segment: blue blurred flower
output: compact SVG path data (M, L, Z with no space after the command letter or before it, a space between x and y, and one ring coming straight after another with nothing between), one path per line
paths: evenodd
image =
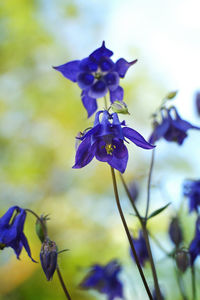
M184 196L188 197L189 201L189 210L190 212L194 211L198 212L198 209L200 205L200 180L185 180L183 187L183 190Z
M9 247L13 248L18 259L23 247L24 247L26 251L30 258L34 261L31 256L31 253L29 245L26 237L23 232L24 224L26 217L26 211L23 209L17 206L12 206L14 207L9 208L7 212L0 218L0 249L4 249L5 247Z
M76 153L75 164L72 168L81 168L87 165L95 156L97 160L108 163L112 167L118 170L122 173L125 171L127 165L128 157L128 151L124 143L126 137L138 146L145 149L151 149L155 147L150 144L136 131L130 128L125 126L125 122L120 122L117 114L115 112L111 115L106 111L100 111L96 114L93 128L88 131L83 137L77 137L82 141L79 146ZM99 119L102 113L102 120Z
M199 116L200 114L200 92L197 92L196 95L196 108Z
M105 47L105 42L103 42L101 47L97 49L93 52L87 57L81 60L72 61L54 68L62 73L64 77L68 78L72 81L77 83L82 90L81 98L84 106L88 113L89 118L97 109L97 104L96 99L99 98L104 97L109 90L111 104L116 100L123 101L123 89L119 85L120 78L124 77L127 71L130 66L137 62L137 60L128 63L125 59L121 58L115 63L109 58L113 55L113 52Z
M200 215L197 219L196 224L195 236L191 243L189 247L190 259L191 265L193 265L195 260L196 260L197 256L200 255Z
M138 238L134 239L133 237L132 239L138 258L140 263L144 268L145 263L149 258L147 249L144 237L142 231L140 231L139 234ZM135 261L134 255L133 257L132 251L130 251L132 257Z
M86 289L94 289L98 291L103 294L106 294L108 300L114 300L115 298L119 298L124 299L123 296L123 286L121 282L118 277L119 274L121 270L121 266L119 264L116 260L113 260L104 266L97 264L93 265L91 269L91 270L84 280L81 282L80 287Z
M176 107L172 107L168 109L164 108L161 111L161 117L162 119L160 124L156 120L154 123L154 128L153 132L150 137L149 140L150 143L154 143L163 137L166 140L170 142L175 142L181 145L186 137L187 137L187 131L190 129L200 129L200 127L194 126L188 122L182 119L178 113Z
M178 217L174 217L171 221L169 227L169 235L171 240L175 245L178 248L181 243L182 243L183 239L183 234L182 230Z

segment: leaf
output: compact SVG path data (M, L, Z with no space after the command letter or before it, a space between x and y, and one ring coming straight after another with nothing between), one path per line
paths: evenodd
M156 210L152 213L149 215L148 219L152 218L153 217L154 217L159 214L167 208L171 203L170 201L169 203L162 207Z

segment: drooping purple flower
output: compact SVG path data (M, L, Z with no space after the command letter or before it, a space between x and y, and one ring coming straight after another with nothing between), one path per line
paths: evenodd
M53 68L62 73L64 77L72 81L77 83L82 90L81 97L83 104L87 111L89 118L97 109L97 104L96 99L103 97L109 92L110 96L110 100L112 104L115 100L122 101L123 99L123 88L119 84L120 78L124 78L128 68L137 62L137 60L128 63L125 59L121 58L115 63L110 58L113 54L113 52L105 47L105 42L103 42L101 47L97 49L93 52L87 57L81 60L77 60L69 62Z
M190 129L200 129L200 127L194 126L188 122L182 119L178 113L176 107L172 107L168 109L164 108L161 111L161 117L162 119L160 123L156 121L154 123L154 129L149 139L149 143L154 143L162 138L170 142L175 142L179 144L180 145L182 145L184 141L187 136L187 131Z
M144 237L142 231L140 231L139 234L138 238L132 238L133 243L139 260L140 264L144 267L146 260L147 262L149 258L147 249ZM133 257L132 251L130 251L132 257L135 261L134 255Z
M110 114L106 111L100 111L96 113L96 114L93 128L88 131L83 137L78 137L82 141L79 146L76 153L75 162L73 168L81 168L89 164L91 160L95 157L98 161L106 162L112 167L118 170L122 173L125 171L127 165L128 157L128 151L124 143L126 138L130 140L138 146L144 149L151 149L155 147L150 144L136 131L130 128L125 126L125 122L120 122L117 113ZM102 113L102 119L99 118Z
M189 212L196 211L197 213L200 206L200 180L185 180L184 184L183 185L183 192L184 196L188 197L189 201Z
M193 265L195 260L196 260L197 256L199 256L200 254L200 217L198 217L196 223L196 227L194 239L192 241L189 247L190 259L191 265Z
M31 251L26 237L23 231L26 217L26 211L23 209L17 206L12 206L14 207L9 208L7 212L0 218L0 249L4 249L5 247L9 247L13 248L18 259L23 247L24 247L29 257L35 262L32 258L31 255Z
M183 234L178 217L174 217L171 221L169 227L169 235L171 240L175 245L178 248L181 243L182 243L183 239Z
M124 299L123 294L123 286L121 282L118 277L119 274L121 270L121 266L119 264L116 260L113 260L104 266L97 264L96 264L91 267L91 271L89 273L83 280L80 285L81 288L86 289L94 289L101 293L106 295L107 296L107 300L114 300L115 298L119 298Z

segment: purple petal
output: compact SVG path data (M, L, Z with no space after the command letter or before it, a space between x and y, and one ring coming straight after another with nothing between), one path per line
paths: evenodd
M59 66L53 68L62 73L63 76L74 82L78 81L77 80L77 76L80 71L79 64L80 66L80 60L75 60Z
M89 96L87 91L83 91L81 95L82 102L84 106L87 111L88 115L88 119L97 109L97 104L96 99L93 98Z
M96 143L96 147L95 156L97 160L104 162L108 162L112 159L112 155L108 154L107 153L105 148L106 144L105 141L101 140Z
M136 131L128 127L124 127L122 130L124 136L131 140L134 143L138 146L144 149L151 149L155 147L155 146L152 145L145 140L141 134L140 134Z
M107 92L107 90L108 90L106 85L104 81L103 80L99 80L95 82L90 88L88 92L88 95L93 98L100 98L105 96Z
M125 59L121 58L116 62L115 67L116 73L117 71L119 75L122 79L124 77L126 73L130 66L131 66L137 62L137 59L131 62L127 62Z
M124 158L127 154L127 149L122 140L113 140L113 147L114 149L113 154L116 158L120 159Z
M94 80L94 76L91 74L86 72L82 72L78 74L77 78L77 82L79 86L81 89L85 89L89 87L93 84Z
M109 72L111 73L107 73L104 77L104 81L105 79L106 84L111 91L115 91L117 88L119 84L119 76L117 72Z
M112 70L113 68L114 70L115 65L113 61L110 59L106 57L107 58L102 58L99 64L101 71L106 72L108 72Z
M112 103L117 100L121 101L123 100L124 92L122 87L118 86L116 90L112 91L110 89L110 99L111 103Z
M82 71L91 73L92 72L96 72L98 68L98 67L97 63L93 62L95 61L93 60L88 57L83 59L80 62L80 70Z
M23 232L21 236L21 241L28 255L31 259L32 261L36 263L36 262L32 257L31 255L31 251L26 237Z
M93 159L94 155L94 146L91 146L91 138L90 136L81 142L81 143L78 148L77 153L76 151L75 163L73 167L74 168L81 168L87 165Z
M114 155L112 155L112 160L109 161L108 164L115 169L116 169L122 173L124 173L125 170L127 165L128 159L128 151L126 147L125 147L126 149L124 155L124 157L122 158L118 158Z
M163 137L168 130L170 125L170 122L168 118L167 118L163 119L163 120L161 124L156 124L154 130L151 135L149 139L149 142L153 144L157 141L162 137Z
M0 226L4 226L7 225L12 217L13 214L16 209L20 209L19 208L18 206L14 206L10 208L9 208L7 212L0 218Z
M103 57L111 57L113 54L113 52L105 47L105 43L103 40L102 46L94 51L94 52L88 57L93 59L98 63L101 59Z

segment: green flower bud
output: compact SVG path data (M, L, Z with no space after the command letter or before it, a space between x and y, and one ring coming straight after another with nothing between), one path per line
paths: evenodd
M37 218L35 226L37 236L38 236L41 242L45 242L44 241L46 237L47 232L46 221L48 220L48 216L47 215L45 216L41 215L40 220L41 220L40 222Z
M169 92L166 96L166 99L171 100L174 98L175 98L176 94L177 96L178 91L171 91L173 92Z
M117 113L126 114L130 114L128 111L127 105L122 101L114 101L116 102L112 103L111 107L113 111L113 112Z

